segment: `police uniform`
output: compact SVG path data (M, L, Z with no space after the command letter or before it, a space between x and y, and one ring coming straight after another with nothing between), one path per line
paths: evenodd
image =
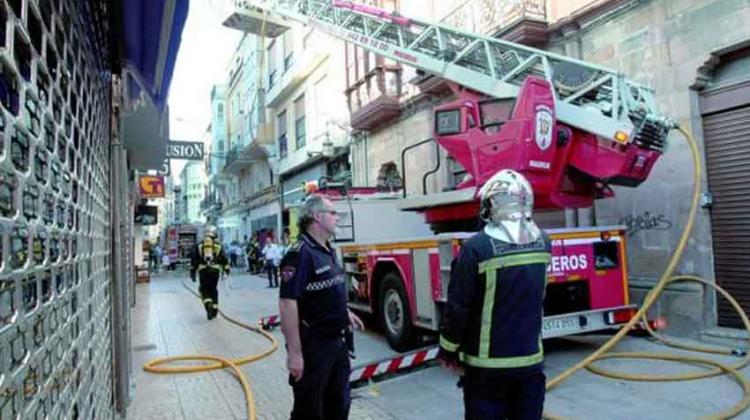
M460 361L466 371L460 382L463 386L466 419L541 419L546 379L543 373L543 352L541 336L544 291L546 284L546 267L550 259L550 241L544 233L534 242L520 245L501 241L481 231L464 243L458 257L453 263L440 341L441 357Z
M197 272L199 280L199 289L204 306L209 320L215 318L218 311L218 284L222 271L229 275L230 270L229 263L221 246L210 238L206 237L197 245L193 249L191 257L191 277L194 281Z
M346 290L343 270L338 263L334 252L328 243L328 248L319 245L309 234L302 234L298 242L290 247L280 265L280 298L297 300L299 319L300 337L304 363L303 377L297 382L290 375L289 382L293 388L294 404L291 419L340 420L347 419L350 406L349 381L350 367L347 344L345 338L349 325Z

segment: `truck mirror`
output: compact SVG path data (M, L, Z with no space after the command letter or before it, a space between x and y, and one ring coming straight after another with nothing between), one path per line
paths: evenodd
M436 112L435 117L435 131L437 135L447 135L458 134L462 132L461 115L460 109L449 109L447 110L441 110Z

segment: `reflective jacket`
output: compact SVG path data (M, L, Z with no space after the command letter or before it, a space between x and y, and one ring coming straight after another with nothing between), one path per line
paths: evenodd
M207 270L218 275L222 271L229 273L230 269L228 260L222 248L218 243L204 239L194 247L191 257L191 274L197 272L200 274L202 271Z
M476 368L507 369L541 367L543 360L541 333L543 310L543 300L546 283L546 267L550 259L550 241L544 233L537 241L523 245L518 245L501 241L481 232L464 242L458 257L453 261L440 343L442 357L457 358L465 365Z

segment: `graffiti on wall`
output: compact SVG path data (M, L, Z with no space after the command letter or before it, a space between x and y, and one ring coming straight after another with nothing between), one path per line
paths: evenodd
M659 231L663 231L671 229L672 223L664 214L653 214L648 211L646 211L641 214L632 214L624 216L619 220L619 224L627 226L627 236L631 236L638 232L646 230Z

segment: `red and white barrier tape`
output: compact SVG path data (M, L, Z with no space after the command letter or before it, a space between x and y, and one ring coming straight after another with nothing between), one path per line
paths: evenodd
M439 349L437 346L432 348L416 351L412 353L403 355L393 358L361 366L357 366L353 367L350 376L350 382L355 382L370 379L384 374L396 372L403 369L414 367L435 359L437 357Z

